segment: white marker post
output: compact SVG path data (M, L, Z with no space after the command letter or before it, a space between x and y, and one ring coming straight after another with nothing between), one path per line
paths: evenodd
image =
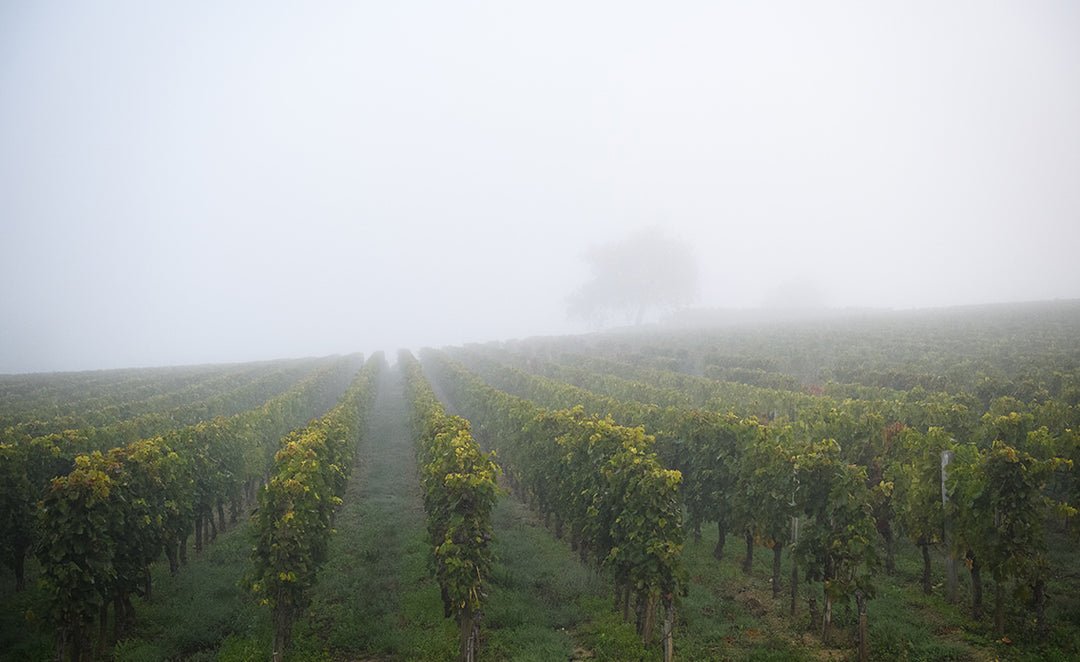
M943 540L946 550L946 598L949 603L956 603L958 598L958 573L950 542L950 523L947 516L947 510L945 510L946 516L943 520ZM947 467L952 460L953 450L944 450L941 455L941 488L943 509L947 509L949 501L946 487Z

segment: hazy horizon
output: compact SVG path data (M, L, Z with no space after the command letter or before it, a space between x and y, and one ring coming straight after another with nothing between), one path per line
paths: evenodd
M1080 298L1080 4L1060 1L874 5L856 2L651 5L644 3L323 3L295 6L288 3L23 3L0 6L0 362L1 373L233 362L463 343L590 331L566 318L565 298L587 279L586 249L655 225L692 247L702 279L695 307L733 309L800 307L907 309Z

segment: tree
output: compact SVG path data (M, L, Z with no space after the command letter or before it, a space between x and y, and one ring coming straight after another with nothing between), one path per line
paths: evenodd
M639 325L650 311L666 311L688 304L696 297L698 288L698 268L691 251L686 244L667 237L657 228L640 231L621 240L591 248L586 254L593 277L567 298L568 312L571 318L601 322L612 316L625 315Z

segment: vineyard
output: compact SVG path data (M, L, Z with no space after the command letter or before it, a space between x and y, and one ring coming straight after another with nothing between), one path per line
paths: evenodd
M398 352L391 364L381 353L232 365L0 376L0 661L175 660L1074 660L1080 654L1080 371L1080 301L848 315L784 321L747 320L690 328L653 328Z

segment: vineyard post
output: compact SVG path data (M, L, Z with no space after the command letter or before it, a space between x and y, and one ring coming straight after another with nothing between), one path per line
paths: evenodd
M673 634L674 620L674 615L673 594L667 593L663 599L663 604L665 616L663 628L663 639L662 643L663 655L663 662L673 662L674 656Z
M792 563L791 580L791 616L795 617L797 608L798 584L798 565L793 555L790 563ZM792 516L792 549L794 549L798 542L799 526L799 516Z
M459 612L459 642L460 646L459 657L460 662L475 662L478 648L480 633L480 623L482 614L480 610L475 610L467 603L464 609Z
M749 525L744 529L744 534L746 546L746 554L742 568L743 573L749 575L752 573L753 557L754 553L755 541L753 531Z
M797 609L798 583L798 564L795 557L794 552L798 542L799 532L799 519L798 515L793 515L792 520L791 547L792 551L791 558L792 569L791 580L791 616L795 617ZM789 505L793 508L796 506L796 493L799 488L799 481L797 472L797 468L793 468L793 479L795 486L792 492L791 500ZM776 439L779 441L779 434Z
M949 500L946 487L947 467L952 462L953 450L944 450L941 454L941 483L942 505L944 513L943 526L943 540L947 555L945 560L946 566L946 597L948 602L955 604L958 598L958 573L951 545L950 529L951 525L948 515L948 506Z
M868 658L868 635L867 612L867 603L868 595L861 589L854 590L854 596L856 600L858 612L858 650L859 662L867 662Z

